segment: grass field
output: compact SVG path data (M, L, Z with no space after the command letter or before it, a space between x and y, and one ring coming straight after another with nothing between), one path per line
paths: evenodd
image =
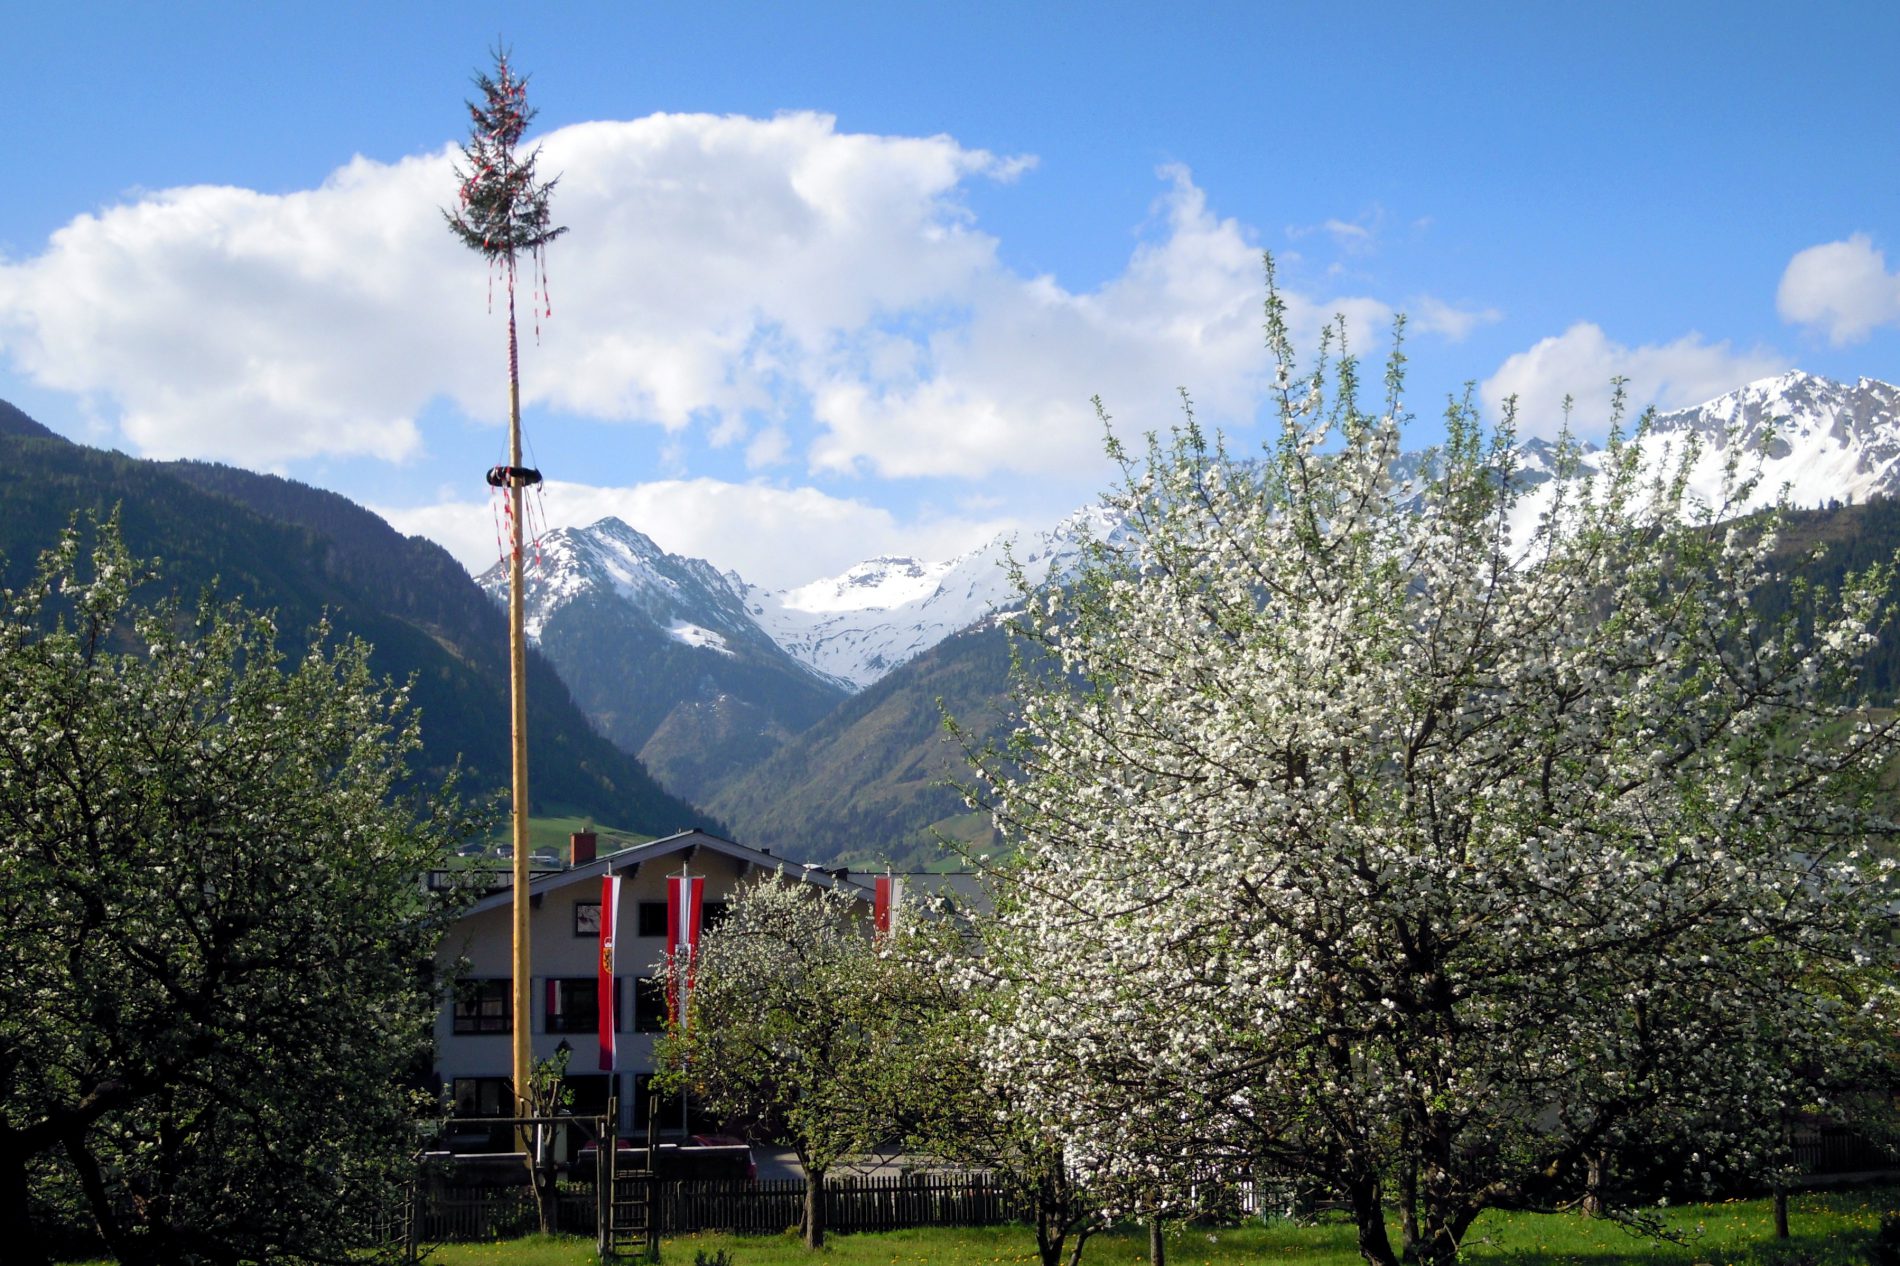
M599 835L598 849L604 853L648 841L654 837L596 823L591 819L576 817L531 817L529 821L530 850L551 849L561 858L566 859L570 833L590 829ZM505 819L488 842L491 849L512 842L512 827Z
M1890 1188L1800 1195L1791 1202L1791 1241L1774 1241L1770 1202L1763 1200L1684 1206L1664 1212L1684 1243L1660 1243L1631 1236L1614 1225L1576 1215L1486 1214L1476 1225L1466 1243L1465 1261L1503 1266L1849 1266L1867 1262L1867 1248L1883 1213L1895 1209L1900 1192ZM1188 1228L1169 1234L1167 1245L1168 1266L1241 1266L1275 1262L1295 1266L1352 1266L1359 1261L1351 1226L1336 1222L1307 1228L1279 1223L1231 1229ZM1032 1233L1021 1226L964 1230L925 1230L833 1236L819 1259L831 1266L1000 1266L1037 1262ZM497 1244L441 1246L428 1259L443 1266L589 1266L596 1261L591 1239L529 1239ZM808 1266L814 1260L790 1234L776 1237L690 1236L664 1241L661 1259L670 1266L692 1266L696 1255L728 1251L734 1266ZM1094 1236L1086 1249L1082 1266L1132 1266L1147 1259L1146 1233L1138 1230Z

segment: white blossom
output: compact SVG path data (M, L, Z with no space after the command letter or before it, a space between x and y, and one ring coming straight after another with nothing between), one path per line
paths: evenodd
M1087 1179L1107 1190L1185 1190L1211 1173L1280 1166L1329 1184L1357 1210L1367 1260L1396 1262L1382 1223L1388 1198L1417 1203L1425 1262L1451 1261L1470 1218L1486 1206L1577 1195L1597 1171L1603 1197L1616 1198L1613 1156L1631 1143L1767 1159L1763 1134L1815 1073L1839 1073L1852 1054L1844 1033L1892 1032L1892 983L1863 969L1885 933L1884 874L1856 850L1895 833L1877 795L1878 776L1900 746L1892 715L1863 712L1852 697L1859 657L1886 616L1888 570L1850 579L1838 596L1810 595L1811 636L1757 600L1773 579L1777 514L1731 523L1685 505L1681 468L1644 469L1637 440L1614 431L1598 475L1582 479L1571 440L1558 446L1567 479L1528 538L1511 538L1510 422L1489 434L1463 403L1447 411L1447 440L1403 504L1394 495L1398 374L1380 411L1361 411L1352 360L1332 361L1326 398L1282 405L1282 439L1256 462L1232 460L1189 422L1127 472L1117 505L1139 529L1125 546L1104 545L1061 603L1028 604L1016 627L1060 669L1020 679L1021 724L1007 753L984 766L982 796L1019 852L999 906L996 970L1013 980L1014 1002L984 1033L986 1056ZM1277 298L1269 299L1269 337L1290 382Z

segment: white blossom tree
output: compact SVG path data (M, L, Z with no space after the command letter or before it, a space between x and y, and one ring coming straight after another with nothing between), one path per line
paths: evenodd
M866 1073L865 1090L909 1150L947 1163L990 1172L1034 1229L1040 1266L1078 1266L1091 1235L1105 1226L1101 1193L1084 1187L1065 1160L1059 1137L1025 1111L1020 1093L987 1062L971 1036L1002 1023L1021 996L1009 941L992 944L995 922L938 898L918 903L897 928L878 941L876 1004L889 1021L880 1053Z
M713 1114L747 1120L757 1132L791 1145L808 1180L802 1227L807 1248L821 1248L825 1236L823 1188L827 1176L840 1161L872 1150L892 1128L865 1089L887 1044L892 1015L878 1003L878 961L860 903L843 887L828 887L768 874L739 890L720 926L704 935L693 964L694 979L683 1025L676 1016L656 1050L663 1089L689 1091ZM669 996L675 996L674 963L667 963Z
M1415 486L1396 482L1402 358L1394 351L1382 407L1368 410L1341 333L1329 336L1311 373L1297 372L1269 268L1268 344L1279 365L1280 437L1258 460L1237 461L1188 421L1124 467L1115 504L1135 526L1128 545L1097 544L1074 586L1028 597L1022 628L1056 671L1019 676L1020 727L1008 749L980 762L979 790L1020 855L1013 893L999 911L1028 995L985 1034L986 1057L1063 1143L1069 1162L1108 1191L1167 1191L1220 1169L1275 1168L1327 1184L1352 1206L1365 1260L1393 1266L1386 1209L1403 1214L1407 1259L1447 1264L1478 1212L1592 1197L1614 1212L1620 1193L1611 1158L1634 1144L1766 1164L1779 1108L1865 1052L1849 1034L1894 1030L1849 1022L1894 1004L1884 967L1887 815L1877 781L1900 744L1893 718L1855 698L1856 660L1889 616L1890 565L1850 577L1837 594L1796 589L1795 612L1770 621L1750 602L1773 578L1776 514L1735 521L1684 492L1690 452L1665 471L1646 466L1619 415L1597 474L1586 477L1571 443L1549 510L1517 536L1511 416L1488 435L1467 400L1447 407L1445 443Z
M67 1250L66 1229L90 1224L114 1259L137 1266L276 1261L369 1261L400 1255L394 1245L372 1256L364 1213L413 1175L420 1098L407 1085L425 1065L435 986L425 971L458 897L427 891L420 878L488 824L465 813L449 787L423 800L406 764L421 742L405 692L371 675L368 646L316 633L299 659L283 660L272 619L204 599L194 611L151 594L157 578L127 554L115 518L88 531L68 528L28 583L0 600L0 1058L0 1258L41 1264Z

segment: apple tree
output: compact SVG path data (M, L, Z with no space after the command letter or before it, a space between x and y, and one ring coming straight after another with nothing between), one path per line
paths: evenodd
M118 1261L177 1263L339 1258L365 1250L366 1213L412 1171L418 1074L424 1073L434 992L428 969L443 913L421 881L469 828L452 793L414 797L404 768L419 739L402 691L373 678L361 643L333 644L321 630L301 658L285 663L269 619L207 602L194 611L139 598L146 577L107 524L88 553L70 529L27 584L0 603L0 1019L0 1230L10 1262L45 1262L60 1220L89 1222Z
M1220 1172L1293 1174L1330 1188L1352 1209L1368 1263L1450 1263L1479 1212L1592 1198L1608 1212L1630 1207L1613 1158L1646 1146L1753 1167L1770 1163L1781 1110L1869 1053L1859 1034L1893 1032L1886 844L1895 834L1879 779L1900 747L1900 722L1857 692L1857 661L1889 619L1893 568L1883 563L1825 593L1799 585L1787 617L1766 618L1753 600L1776 580L1777 513L1734 517L1750 486L1733 460L1713 501L1689 494L1694 448L1658 459L1641 420L1589 458L1570 440L1534 508L1515 467L1511 414L1487 431L1468 400L1449 403L1443 444L1412 480L1399 473L1402 359L1395 351L1382 391L1366 391L1337 331L1308 371L1295 365L1281 300L1269 285L1266 326L1278 367L1278 439L1244 460L1187 422L1124 464L1114 503L1133 531L1095 546L1074 584L1028 595L1019 628L1058 669L1019 678L1020 730L979 768L979 791L1019 854L1014 897L998 910L1029 995L984 1033L985 1056L1062 1146L1069 1165L1104 1191L1166 1191ZM1395 1205L1407 1231L1395 1248L1384 1218Z

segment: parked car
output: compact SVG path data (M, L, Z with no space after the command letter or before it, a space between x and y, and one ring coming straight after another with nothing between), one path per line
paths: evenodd
M697 1171L701 1169L712 1170L702 1176L743 1178L748 1181L757 1181L758 1168L750 1147L743 1139L729 1135L701 1135L692 1136L680 1150L683 1159L690 1157L689 1165Z
M596 1172L598 1149L596 1140L588 1139L577 1148L569 1168L571 1175L584 1180L591 1180ZM617 1165L632 1168L642 1165L645 1159L643 1144L636 1143L634 1139L622 1137L617 1140Z
M751 1148L743 1139L726 1135L693 1135L685 1144L663 1143L656 1148L655 1164L660 1176L669 1180L692 1179L727 1179L756 1181L758 1169ZM592 1176L596 1164L597 1144L591 1140L579 1146L570 1171L581 1177ZM619 1138L618 1143L619 1166L634 1166L645 1162L645 1146L627 1138Z

